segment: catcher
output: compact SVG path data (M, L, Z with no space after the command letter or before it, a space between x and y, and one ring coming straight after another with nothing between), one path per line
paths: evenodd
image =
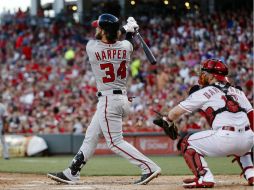
M192 134L185 137L180 141L180 150L188 166L196 178L190 179L185 179L183 185L186 188L211 188L215 185L215 181L213 175L208 167L207 163L204 158L204 156L209 156L213 157L218 156L235 156L235 159L239 164L242 170L242 173L250 186L254 186L254 170L251 158L251 149L254 144L253 121L253 108L243 92L239 87L233 87L229 82L228 78L226 77L228 73L228 68L221 60L209 59L202 63L199 79L199 85L202 87L194 86L191 90L191 94L183 101L169 111L168 116L164 117L161 115L156 119L154 120L154 124L162 127L167 135L174 140L176 139L178 135L177 128L174 123L174 122L178 117L187 112L193 112L198 110L204 112L204 113L212 129Z

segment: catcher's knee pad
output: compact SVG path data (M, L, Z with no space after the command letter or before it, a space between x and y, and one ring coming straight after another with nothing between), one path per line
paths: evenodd
M237 161L237 162L241 168L242 170L241 174L239 175L244 175L244 178L247 180L252 177L254 177L254 170L252 158L252 152L247 152L246 154L240 157L239 156L235 156L235 158L231 161L233 162Z
M75 156L73 159L69 168L70 168L71 172L72 175L76 175L82 168L86 163L84 160L84 156L82 151L79 151Z
M203 165L202 164L201 157L203 157L203 155L199 154L196 150L189 146L188 140L189 136L184 138L183 139L181 143L181 151L184 158L188 166L196 177L204 176L206 172Z

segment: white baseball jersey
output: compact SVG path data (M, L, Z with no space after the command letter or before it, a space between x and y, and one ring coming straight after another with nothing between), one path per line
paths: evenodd
M87 162L91 156L92 156L99 141L101 134L105 137L106 142L109 148L115 153L127 159L131 163L138 167L142 170L142 174L147 174L156 171L160 171L159 166L140 152L129 143L124 140L122 131L123 117L129 113L131 103L128 98L126 93L118 94L114 94L112 90L116 89L121 90L126 92L127 74L127 70L133 48L132 44L128 41L118 41L113 44L107 44L97 40L90 40L87 44L86 49L94 76L95 75L98 91L103 92L101 96L98 96L98 102L96 111L89 126L87 127L85 138L79 150L84 154L84 161ZM68 169L63 172L68 173ZM110 93L105 93L106 90Z
M2 154L4 158L9 158L8 146L5 140L5 138L3 134L2 136L2 131L4 126L2 125L4 125L3 121L3 117L6 116L6 108L4 104L0 103L0 139L2 146Z
M103 42L99 40L90 40L87 44L86 49L92 69L96 79L97 87L98 91L102 91L114 89L119 89L126 90L127 77L128 73L127 71L130 60L131 53L133 52L133 47L131 43L127 40L119 41L113 44L108 44Z
M5 104L4 106L1 102L0 104L0 124L2 127L3 123L3 118L6 114L6 109ZM0 128L1 128L1 127L0 126Z
M191 94L186 100L182 101L179 105L180 106L189 112L197 111L195 110L200 109L206 112L207 108L211 108L215 111L220 108L224 107L226 102L225 101L225 93L213 86L208 86L206 87L201 89ZM232 113L233 112L223 111L225 112L218 113L215 118L213 122L211 127L214 129L217 129L223 126L235 126L233 127L241 128L249 125L249 120L246 113L242 112ZM229 87L228 91L228 95L231 95L234 99L234 100L238 102L240 106L241 107L245 109L247 113L251 111L253 109L250 103L243 92L240 90L233 87ZM223 85L218 83L217 83L217 85Z

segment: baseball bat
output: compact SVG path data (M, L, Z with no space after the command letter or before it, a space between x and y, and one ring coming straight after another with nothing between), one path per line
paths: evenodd
M157 62L149 47L147 45L143 38L137 30L136 31L136 35L139 40L140 40L141 44L142 47L149 61L152 65L155 65Z

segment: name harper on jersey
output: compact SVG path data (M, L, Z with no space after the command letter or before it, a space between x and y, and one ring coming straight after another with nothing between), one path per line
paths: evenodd
M103 60L118 59L126 59L126 52L127 52L126 50L118 49L119 50L115 49L110 49L108 50L104 50L100 52L95 52L96 59L99 61Z

